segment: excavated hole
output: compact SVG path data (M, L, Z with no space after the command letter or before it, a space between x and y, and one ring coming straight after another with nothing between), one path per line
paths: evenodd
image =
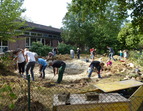
M71 64L67 64L65 71L65 74L70 75L78 75L84 72L85 70L86 68L87 70L87 66L82 65L77 63L73 63Z

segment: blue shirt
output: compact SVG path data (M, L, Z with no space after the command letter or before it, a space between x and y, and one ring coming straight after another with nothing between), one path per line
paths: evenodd
M38 58L38 63L42 65L43 66L47 66L47 64L46 60L42 59L43 58Z

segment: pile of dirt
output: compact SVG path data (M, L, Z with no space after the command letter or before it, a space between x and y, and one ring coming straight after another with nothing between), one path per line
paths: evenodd
M104 67L104 72L105 76L111 76L117 74L123 74L124 76L124 80L133 79L140 81L142 81L143 79L143 72L139 69L136 67L135 66L133 63L127 62L123 62L117 61L113 63L112 66L108 66Z
M66 55L57 55L52 59L55 60L60 60L64 61L67 60L71 60L72 59L69 54L64 54ZM41 58L43 58L47 60L48 60L48 56L44 57Z
M16 102L15 103L15 108L11 111L21 111L23 108L23 111L28 111L28 105L27 101L28 103L27 99L28 100L27 96L23 96L23 97L18 98ZM32 101L30 105L31 106L30 109L32 111L49 111L49 109L48 109L41 103L37 101Z
M9 64L5 65L4 64L0 62L0 75L5 76L12 75L12 76L16 75L14 72L15 66L13 64Z

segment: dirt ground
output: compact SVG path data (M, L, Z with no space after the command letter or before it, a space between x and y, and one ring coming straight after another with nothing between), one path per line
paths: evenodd
M98 59L102 58L102 60L105 64L104 69L101 73L102 78L100 80L97 76L97 75L96 71L93 72L90 81L88 78L87 70L91 61L89 58L89 62L86 62L86 57L90 55L81 55L80 59L75 58L71 59L69 55L57 55L56 60L62 60L66 63L66 67L64 75L61 84L57 84L53 83L56 82L58 75L54 76L52 67L47 67L45 71L46 73L46 78L44 79L39 78L39 68L37 63L34 69L35 81L31 81L31 93L32 95L31 100L33 101L33 105L32 107L34 110L35 106L45 109L43 108L43 104L44 105L51 109L52 109L53 94L57 94L66 92L75 93L84 93L94 91L98 89L94 86L97 83L105 83L123 80L131 79L135 79L139 81L142 81L143 77L143 68L134 63L128 60L123 62L123 61L116 60L118 61L111 61L113 62L112 66L106 66L106 63L108 59L106 56L97 55L94 60L100 60ZM4 82L6 84L10 84L13 91L16 95L19 95L15 101L17 101L16 103L17 105L18 100L23 100L23 104L17 106L16 109L27 107L27 98L26 100L24 95L27 91L27 81L19 76L18 71L15 71L17 75L13 76L1 76L0 79L1 79L0 86L1 88L5 88ZM9 96L6 96L8 92L4 92L3 94L2 103L11 104L8 102L9 103L4 102L9 99ZM141 72L136 72L137 67L140 71ZM115 56L116 59L118 59L118 56ZM48 98L48 100L46 99L44 98ZM14 111L18 111L20 110L16 110ZM46 110L42 110L40 111L44 111ZM50 83L52 84L47 84Z
M98 56L98 54L95 58L95 60L98 60L103 59L101 60L105 63L104 68L104 69L101 73L102 79L98 79L96 71L95 70L92 74L91 80L93 80L93 82L107 82L118 81L126 79L138 79L143 80L137 76L142 75L141 67L140 67L128 60L124 61L118 61L120 60L114 61L112 61L112 66L108 66L106 65L108 58L104 56ZM87 78L88 74L87 75L87 70L92 60L90 58L88 63L87 61L86 63L86 56L82 54L80 59L74 58L75 59L71 59L69 55L58 55L55 59L62 60L66 63L66 67L65 72L63 77L63 81L72 82L86 78ZM47 67L45 71L46 75L46 79L50 79L52 81L56 81L58 76L59 75L54 76L52 67ZM34 79L38 78L39 74L39 69L37 65L36 66L34 70L36 78ZM135 70L137 67L140 68L140 74L136 73ZM116 59L118 59L118 56L115 56ZM46 61L49 62L51 61ZM137 77L139 78L136 78Z

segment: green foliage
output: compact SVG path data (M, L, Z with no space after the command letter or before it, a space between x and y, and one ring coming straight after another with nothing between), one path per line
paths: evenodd
M21 31L17 31L22 27L23 27L25 23L20 16L21 16L21 14L26 10L21 8L21 7L23 3L23 0L1 0L0 5L0 40L10 40L14 41L13 37L22 34L22 32L26 30L27 29L21 29Z
M10 85L2 85L4 86L0 88L0 98L5 98L5 96L4 96L5 94L7 98L8 96L9 102L10 104L7 106L11 109L12 109L16 106L13 104L13 100L17 99L17 98L16 94L12 91L12 89ZM5 104L4 102L3 105ZM1 103L1 105L2 105L2 104Z
M75 52L76 48L74 46L65 44L64 43L60 43L58 46L58 49L59 53L64 54L69 54L71 49L73 49Z
M139 34L139 33L137 29L134 29L131 23L126 24L124 27L123 27L119 33L117 38L122 45L123 48L129 48L127 49L134 48L138 48L139 44L143 44L140 42L143 42L140 37L142 36L140 35Z
M93 14L94 16L94 13L99 16L100 16L101 19L105 18L104 17L104 13L107 9L106 8L107 5L112 2L112 3L117 4L116 7L117 10L116 11L114 14L114 15L118 16L119 19L124 19L130 17L131 17L132 21L134 27L139 26L139 29L142 34L143 30L143 26L142 28L143 20L143 13L142 15L143 11L143 4L142 0L73 0L72 3L72 7L68 9L74 13L78 13L80 17L81 15L81 20L85 20L85 16L87 16L90 12L92 16ZM81 10L81 12L78 11ZM131 11L130 12L130 13L127 12Z
M52 49L52 47L45 45L44 45L40 42L33 42L31 47L30 50L37 53L39 56L47 56L48 55L48 51L49 53Z
M133 61L142 66L143 66L143 54L138 52L139 51L130 51L129 54L129 59Z
M105 1L89 0L75 0L77 1L72 1L72 4L68 6L68 11L64 19L63 20L63 24L64 24L62 36L64 41L73 45L83 48L86 46L90 48L94 47L101 50L98 50L99 53L103 53L102 49L105 52L107 50L106 47L108 45L115 47L117 46L118 49L119 45L118 47L119 42L117 40L117 35L123 22L124 22L124 19L119 19L119 17L117 13L118 11L117 7L118 5L116 0L109 2L110 0Z

